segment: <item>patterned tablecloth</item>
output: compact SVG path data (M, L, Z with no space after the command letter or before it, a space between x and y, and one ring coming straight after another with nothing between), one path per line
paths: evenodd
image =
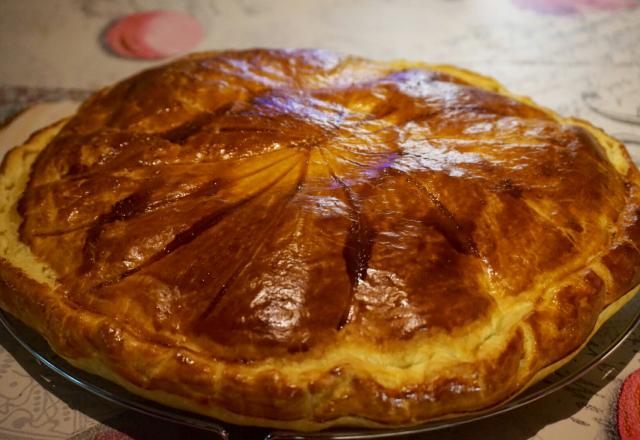
M51 119L71 112L74 104L60 100L82 100L95 89L158 62L117 57L105 46L105 29L119 17L144 10L169 9L183 11L199 20L206 34L195 50L241 47L322 47L381 59L406 58L459 65L492 75L516 92L534 97L538 102L564 114L586 118L625 141L636 161L640 163L640 0L332 0L319 2L308 0L182 0L176 1L110 0L0 1L0 53L4 62L0 71L0 120L5 120L37 102L58 102L36 107L16 118L0 132L0 153L24 139L30 131ZM152 419L102 401L54 374L36 360L0 328L0 439L114 439L213 438L209 434ZM496 439L619 439L616 423L616 403L622 381L640 368L640 328L613 354L579 381L524 408L486 420L421 436L425 439L489 438ZM232 438L256 438L257 432L233 431Z

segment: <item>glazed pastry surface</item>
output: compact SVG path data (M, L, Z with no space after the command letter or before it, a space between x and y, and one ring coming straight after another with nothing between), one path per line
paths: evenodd
M233 422L309 430L334 426L403 426L480 410L505 401L570 359L602 322L627 301L639 280L638 173L621 144L584 121L563 118L503 89L492 80L454 67L402 62L383 63L314 50L252 50L196 54L139 74L93 95L73 117L38 133L4 159L0 192L6 206L0 213L0 305L40 331L56 351L76 365L106 377L152 399Z

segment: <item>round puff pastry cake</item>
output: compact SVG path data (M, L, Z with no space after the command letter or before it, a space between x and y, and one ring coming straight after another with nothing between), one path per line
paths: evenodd
M640 275L639 175L622 144L582 120L567 119L508 92L491 79L453 67L403 62L376 62L312 50L247 50L196 54L144 72L95 94L71 117L41 130L6 156L0 174L0 306L40 332L55 351L76 366L109 379L144 397L234 423L307 430L339 426L395 427L472 413L504 402L568 361L588 340L595 330L631 297Z

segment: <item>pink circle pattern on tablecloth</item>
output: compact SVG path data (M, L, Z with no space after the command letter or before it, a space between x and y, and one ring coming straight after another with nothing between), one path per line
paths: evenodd
M121 18L111 25L104 36L104 40L108 47L117 55L128 58L151 59L160 59L190 51L204 38L204 32L202 27L196 19L186 14L177 11L155 10L136 13Z
M621 440L640 440L640 370L637 370L626 378L622 386L618 400L617 411L617 420L618 432Z
M636 8L639 4L638 0L512 0L515 5L524 9L529 9L539 13L546 14L562 15L571 14L577 14L591 10L608 10L629 9Z

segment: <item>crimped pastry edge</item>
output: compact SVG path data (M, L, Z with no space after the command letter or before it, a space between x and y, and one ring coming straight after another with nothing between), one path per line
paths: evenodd
M98 317L87 311L72 310L60 297L54 286L46 284L46 276L35 280L4 256L0 257L0 305L45 336L54 350L74 365L118 383L135 393L167 405L200 413L233 423L310 431L336 426L387 427L411 426L424 421L403 419L382 423L360 416L345 415L326 420L314 420L310 417L288 420L244 415L229 411L202 398L202 392L182 395L148 388L154 385L135 377L135 367L119 364L114 356L120 348L130 342L137 352L159 360L172 358L170 367L154 371L155 378L164 376L171 381L177 363L187 363L183 354L180 360L175 348L166 347L140 340L104 317ZM589 333L580 346L561 358L553 361L533 374L523 375L519 381L511 381L506 388L485 396L482 405L470 398L468 408L463 406L444 414L435 414L429 420L469 415L497 404L501 404L557 369L573 358L607 319L622 307L636 293L638 280L638 243L640 223L638 216L638 173L621 144L587 122L570 118L564 118L531 102L528 98L514 96L492 79L449 66L438 66L401 62L392 63L396 68L421 67L447 72L486 90L495 91L542 110L561 123L581 126L597 139L618 171L633 181L636 187L631 193L627 211L618 222L619 234L609 253L602 255L586 267L571 275L575 284L594 273L603 281L603 286L587 285L599 291L599 295L613 299L608 304L604 302ZM222 374L221 380L240 381L239 388L246 389L257 388L273 401L296 399L296 392L281 378L269 379L262 376L238 379L235 366L212 360L216 374ZM14 168L20 156L44 146L67 121L61 121L34 134L26 143L7 154L0 170L5 177L9 168ZM601 262L605 257L624 245L630 245L618 253L631 259L636 264L611 263L609 268ZM365 400L370 396L380 397L380 387L364 380L360 392ZM130 378L116 372L131 367ZM235 390L237 398L245 396L241 390ZM389 396L400 390L383 390ZM317 379L319 387L325 378L321 377ZM166 351L171 351L174 355L168 357ZM357 397L357 391L349 395Z

